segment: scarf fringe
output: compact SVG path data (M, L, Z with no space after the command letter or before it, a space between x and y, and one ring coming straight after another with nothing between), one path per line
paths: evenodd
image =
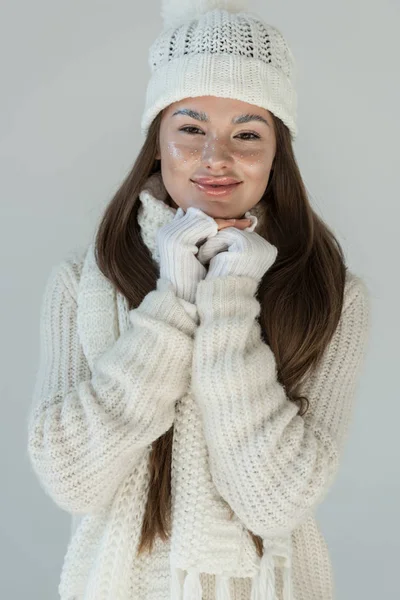
M294 600L293 593L292 585L291 570L290 563L289 565L285 565L284 569L283 580L283 600Z
M193 567L186 572L178 568L172 568L171 575L171 600L202 600L202 587L200 579L200 572ZM261 558L259 571L253 578L251 592L251 600L276 600L275 562L273 553L266 552ZM230 577L216 574L215 581L215 596L216 600L232 600L230 588ZM291 574L291 566L289 560L283 568L283 600L293 600Z
M272 553L264 552L260 562L260 569L253 579L251 593L251 600L275 600L275 561Z
M216 600L232 600L230 589L230 577L216 574L215 579L215 596Z
M200 574L198 570L192 567L187 573L184 580L183 593L183 600L202 600L202 588L200 578Z
M183 571L177 567L171 568L171 591L170 600L182 600L183 590Z

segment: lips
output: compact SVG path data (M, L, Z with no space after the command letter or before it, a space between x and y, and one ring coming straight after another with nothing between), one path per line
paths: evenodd
M231 188L235 187L240 184L236 183L223 185L219 184L203 184L196 182L199 187L206 189L214 189L219 190L217 189Z
M192 181L200 185L205 186L219 187L222 186L230 186L235 185L241 182L235 179L227 177L211 178L201 177L203 178L199 178L192 180Z
M243 182L237 182L233 184L225 185L207 185L201 184L197 182L192 181L192 182L200 192L205 194L210 197L216 197L221 198L229 195Z

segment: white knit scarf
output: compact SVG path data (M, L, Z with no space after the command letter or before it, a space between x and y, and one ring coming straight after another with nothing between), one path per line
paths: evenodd
M264 553L260 560L253 541L245 526L236 515L231 518L230 507L219 494L212 481L208 463L208 452L203 430L202 417L193 393L189 389L187 394L176 403L176 415L174 423L171 475L172 494L170 567L171 571L171 600L202 600L200 573L215 574L215 600L231 600L233 587L230 581L232 577L252 577L251 600L293 600L291 580L291 536L272 539L263 538ZM103 275L96 265L91 243L85 261L81 278L78 310L83 347L91 363L98 353L105 350L129 325L127 301ZM165 203L167 195L161 176L158 172L150 177L141 191L138 217L142 238L155 260L159 263L156 235L158 228L172 220L177 210ZM259 215L261 207L257 206L250 211L253 216ZM276 579L276 570L282 568L281 584ZM144 460L148 460L150 452L149 448ZM279 587L283 592L278 594Z

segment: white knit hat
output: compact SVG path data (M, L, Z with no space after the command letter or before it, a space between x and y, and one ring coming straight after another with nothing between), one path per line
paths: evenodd
M236 99L265 108L281 119L289 129L293 141L297 135L297 96L294 86L294 81L296 65L291 51L283 36L277 28L265 23L256 15L245 11L248 3L244 0L162 0L161 14L164 24L163 31L150 47L149 62L152 74L147 87L145 105L141 123L142 133L146 136L151 123L160 111L172 103L187 97L210 95Z

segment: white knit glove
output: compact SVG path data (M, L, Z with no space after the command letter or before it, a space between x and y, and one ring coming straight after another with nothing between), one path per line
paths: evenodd
M214 219L196 207L189 207L185 212L179 206L172 221L158 229L156 237L160 256L160 277L169 281L173 284L177 297L192 303L195 303L197 285L200 280L204 278L208 270L197 260L198 246L210 237L215 236L218 231L218 225Z
M232 226L220 230L217 234L206 241L200 248L197 259L205 266L209 261L209 268L205 280L232 275L238 275L251 277L260 281L264 274L274 264L277 254L277 248L254 231L248 231L252 227L241 230Z

